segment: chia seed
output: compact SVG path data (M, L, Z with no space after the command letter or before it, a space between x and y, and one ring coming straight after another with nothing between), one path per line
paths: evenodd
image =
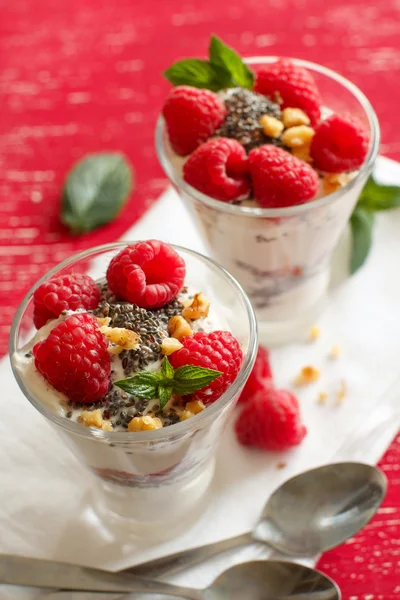
M281 117L281 112L279 104L262 95L243 88L237 88L230 92L224 101L227 109L227 115L223 123L215 133L215 137L222 137L233 138L240 142L248 152L254 148L264 144L270 144L282 146L279 138L272 138L265 135L259 121L263 115L268 115L280 119Z

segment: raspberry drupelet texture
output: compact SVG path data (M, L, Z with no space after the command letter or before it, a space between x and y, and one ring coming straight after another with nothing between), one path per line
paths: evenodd
M317 173L311 166L282 149L271 145L266 145L252 150L249 155L249 164L252 177L254 197L262 207L269 208L287 207L310 201L316 194L319 187L319 181Z
M273 377L269 359L269 351L265 348L259 345L257 356L252 370L239 399L239 403L246 402L259 390L264 388L267 385L273 385Z
M100 294L97 285L88 275L75 273L60 276L44 283L38 287L33 296L34 312L33 317L34 323L37 329L41 328L51 319L57 318L64 310L77 310L79 307L87 310L92 310L96 308L100 299Z
M181 156L185 156L191 153L203 142L213 135L216 130L222 123L226 115L226 108L222 98L210 90L197 88L189 86L178 86L171 91L164 104L163 113L171 145L174 151Z
M240 444L256 447L265 450L286 450L299 444L305 436L307 431L301 420L298 400L292 393L286 390L276 390L270 384L255 393L244 406L242 411L236 423L236 431Z
M256 76L255 91L269 97L275 101L276 95L283 100L282 107L301 108L309 117L313 126L320 120L320 109L322 102L320 93L310 72L304 68L296 65L290 59L279 59L278 61L263 66L257 69Z
M95 317L88 313L78 313L69 317L52 329L45 340L37 343L33 348L33 352L36 368L42 375L55 389L64 394L73 402L82 403L92 403L101 399L108 391L110 383L111 362L108 350L108 342L99 329L99 325Z
M201 192L219 200L230 202L248 196L250 189L248 166L248 159L244 147L236 140L225 138L217 138L204 143L189 157L184 166L183 172L185 181Z
M361 121L355 117L345 114L333 114L318 125L311 144L310 153L314 161L315 168L326 172L337 173L345 171L350 171L359 168L363 163L366 157L368 151L369 135Z
M228 388L234 382L242 364L243 356L241 349L238 342L230 332L216 330L210 333L199 332L182 339L183 348L170 355L169 359L171 364L175 369L185 365L194 365L214 370L221 371L223 374L207 386L196 392L191 396L196 400L200 400L206 405L210 404L216 401Z
M185 262L172 247L158 240L149 240L136 243L125 248L112 259L108 267L106 276L109 287L117 298L137 305L142 308L157 308L165 305L177 296L183 286L186 272Z

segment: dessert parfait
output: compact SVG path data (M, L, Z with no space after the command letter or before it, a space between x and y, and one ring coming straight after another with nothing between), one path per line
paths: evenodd
M21 388L34 405L59 428L78 455L99 478L103 510L144 523L157 523L157 511L178 493L180 505L167 509L184 520L186 511L202 497L212 477L216 443L229 411L237 399L254 362L256 348L254 320L248 301L235 281L212 262L198 255L155 240L149 240L125 246L102 247L89 252L83 261L73 259L46 278L24 302L15 321L11 342L13 368ZM31 319L37 330L26 343L22 339ZM94 278L81 272L91 257Z
M316 64L287 58L263 57L244 60L214 36L211 41L209 62L189 59L175 63L165 74L175 87L165 100L157 128L157 151L164 169L189 207L214 256L237 277L247 292L261 322L284 326L313 310L328 288L331 255L350 216L377 155L379 132L376 117L367 99L355 86L336 73Z

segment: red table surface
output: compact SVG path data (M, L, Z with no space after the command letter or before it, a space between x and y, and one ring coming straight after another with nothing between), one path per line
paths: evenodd
M398 108L398 77L400 69L399 0L387 0L379 3L361 0L336 1L306 0L181 1L171 0L13 0L0 0L0 283L1 295L0 352L5 353L11 319L19 301L34 281L50 267L78 250L117 239L150 205L167 185L155 155L153 140L155 120L169 86L159 74L174 60L183 56L205 54L210 33L217 33L243 55L271 54L301 57L322 63L352 79L367 95L376 109L382 128L382 153L400 160L400 112ZM400 599L400 437L391 446L380 464L390 481L388 496L377 517L360 535L341 547L324 555L318 566L339 583L345 600ZM81 237L72 238L58 221L60 190L64 176L75 160L88 152L113 148L123 151L135 167L137 179L136 189L123 212L113 224Z

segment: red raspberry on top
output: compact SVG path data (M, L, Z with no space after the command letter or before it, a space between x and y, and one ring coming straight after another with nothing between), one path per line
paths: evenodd
M80 308L91 310L96 308L100 300L100 294L97 285L88 275L76 273L59 276L44 283L37 288L33 295L34 312L33 316L34 324L38 329L45 325L51 319L57 318L63 310L76 310Z
M108 391L110 382L111 362L108 350L108 342L99 329L99 325L94 316L88 313L79 313L69 317L52 329L46 339L36 344L33 348L33 352L36 368L49 383L58 391L66 395L70 401L81 403L92 403L101 399Z
M249 155L249 162L253 185L254 197L262 207L270 208L287 207L307 202L315 196L319 187L319 181L317 173L311 166L282 149L271 145L264 145L251 151Z
M265 348L259 345L257 356L252 370L239 399L239 403L247 402L258 390L263 389L265 385L273 385L273 377L269 359L269 351Z
M230 332L216 330L210 333L198 332L192 336L184 337L181 341L184 347L170 355L169 358L171 364L175 369L185 365L192 365L215 370L224 373L210 384L196 392L192 395L193 399L200 400L206 405L213 403L227 390L234 381L241 367L243 356L241 349L238 342Z
M353 170L359 168L363 163L366 157L368 150L369 136L363 124L355 117L345 114L333 114L318 125L311 143L310 154L314 161L314 167L322 171L336 173Z
M175 298L183 287L186 270L184 261L172 247L162 241L154 240L148 240L135 243L123 249L111 260L106 273L107 280L110 290L120 299L130 302L147 309L162 307Z
M213 135L216 130L222 123L226 115L226 108L222 99L212 91L188 86L178 86L171 91L163 106L163 113L171 146L176 153L182 156L190 154L203 142Z
M226 138L218 138L206 142L195 150L185 163L183 172L185 181L201 192L219 200L230 202L242 197L247 196L250 190L250 184L248 176L248 161L245 149L238 141Z
M244 445L256 447L265 450L286 450L299 444L305 436L307 431L301 420L298 400L292 393L286 390L277 390L268 385L258 390L247 402L236 422L235 428L239 442Z
M257 70L256 75L255 91L274 99L275 95L281 98L283 102L282 107L301 108L309 117L313 126L319 121L322 101L320 93L310 72L306 69L296 65L289 59L280 59L274 63L268 64L261 67Z

